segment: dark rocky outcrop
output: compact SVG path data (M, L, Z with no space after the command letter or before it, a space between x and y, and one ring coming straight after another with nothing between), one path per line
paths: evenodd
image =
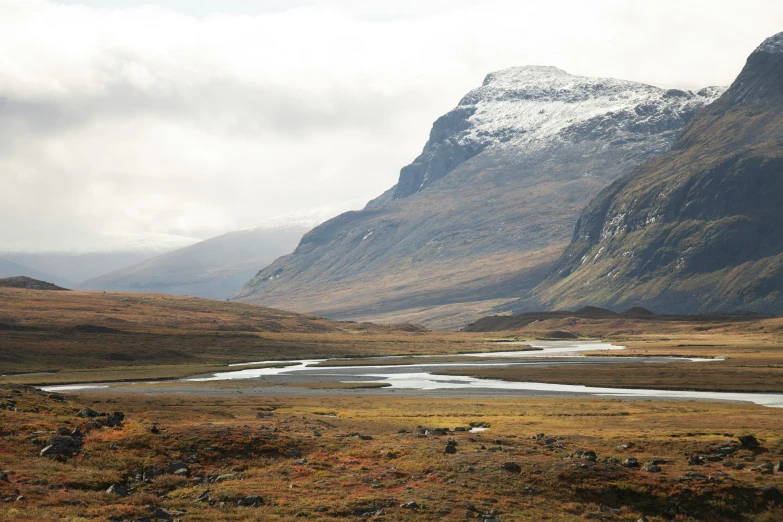
M766 40L750 57L736 81L716 102L702 110L687 126L669 154L644 163L631 174L612 184L589 203L577 222L571 244L555 265L549 278L527 298L511 307L516 310L571 308L588 304L619 310L639 305L660 313L741 311L783 313L783 178L783 32Z

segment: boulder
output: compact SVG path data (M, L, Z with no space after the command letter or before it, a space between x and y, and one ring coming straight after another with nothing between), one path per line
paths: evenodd
M505 462L503 465L503 469L510 472L516 473L520 473L521 471L521 467L517 464L513 462Z
M115 485L111 485L106 491L106 493L116 495L120 497L124 497L128 496L128 490L125 488L121 486Z
M166 474L176 475L189 474L190 470L187 464L183 461L179 460L175 460L169 464L166 470Z
M153 513L153 518L161 520L172 520L173 517L170 511L164 508L156 508Z
M582 452L580 458L581 460L585 460L589 461L594 462L597 460L597 456L595 452L591 450L590 450Z
M622 466L626 467L627 468L633 468L640 467L640 464L636 458L631 457L626 459L622 461Z
M747 435L739 437L739 441L743 448L748 449L753 449L759 447L760 445L757 439L752 435Z
M100 413L90 408L84 408L77 413L77 416L83 418L92 418L96 417L101 416Z

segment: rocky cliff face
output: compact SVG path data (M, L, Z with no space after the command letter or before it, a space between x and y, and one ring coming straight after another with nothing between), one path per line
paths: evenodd
M643 164L630 175L612 184L592 201L579 218L570 246L555 266L552 274L530 297L515 305L515 309L570 308L588 304L623 309L635 305L670 313L744 310L771 313L783 312L783 139L783 32L768 39L751 54L744 69L724 95L694 118L669 154Z
M423 322L440 328L462 324L493 306L527 292L540 282L568 241L574 223L584 205L606 185L630 171L644 161L668 151L685 124L723 91L711 87L697 92L667 90L627 81L575 76L553 67L519 67L492 73L453 110L436 121L421 155L401 170L397 185L372 202L362 211L345 213L307 233L293 254L280 258L245 285L237 298L243 301L343 318Z

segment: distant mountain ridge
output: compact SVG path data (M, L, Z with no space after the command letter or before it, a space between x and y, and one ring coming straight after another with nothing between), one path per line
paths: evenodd
M280 256L292 252L304 234L314 226L339 213L343 206L308 209L270 219L248 227L199 242L93 278L79 285L79 289L130 292L165 293L215 299L226 299L234 296L250 278L256 274L259 268L270 263Z
M671 153L649 161L599 194L586 208L579 219L570 245L555 266L551 276L530 296L509 307L515 310L572 308L588 304L616 309L639 305L664 313L731 311L783 313L783 115L783 32L766 39L749 57L739 76L724 94L689 123Z
M361 210L340 215L307 233L292 254L278 259L245 285L236 297L241 301L347 319L415 322L440 327L454 327L535 287L545 276L566 244L581 208L604 187L647 159L666 152L688 120L723 91L719 88L707 88L696 93L650 86L621 80L575 76L553 67L513 67L487 76L482 86L467 94L456 108L436 121L421 155L401 170L398 183Z

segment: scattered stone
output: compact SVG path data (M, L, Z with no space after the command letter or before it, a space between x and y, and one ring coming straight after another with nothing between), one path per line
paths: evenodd
M465 472L474 472L475 470L476 469L472 466L470 465L465 468Z
M646 472L654 473L661 472L661 468L657 464L651 463L642 468L643 471L648 471Z
M5 472L0 472L0 481L6 482L10 482L8 472L3 471Z
M369 435L359 435L359 439L361 440L368 441L373 440L373 437Z
M413 510L418 510L420 506L414 501L410 501L412 502L405 503L400 505L400 508L408 509Z
M153 518L157 519L168 520L173 520L172 513L168 509L162 508L156 508L153 513Z
M703 465L704 461L701 457L697 456L690 456L687 461L688 465Z
M153 424L149 431L153 434L159 434L160 432L160 431L156 424Z
M114 412L106 417L105 425L109 427L117 427L121 426L122 422L124 419L124 413L120 412Z

